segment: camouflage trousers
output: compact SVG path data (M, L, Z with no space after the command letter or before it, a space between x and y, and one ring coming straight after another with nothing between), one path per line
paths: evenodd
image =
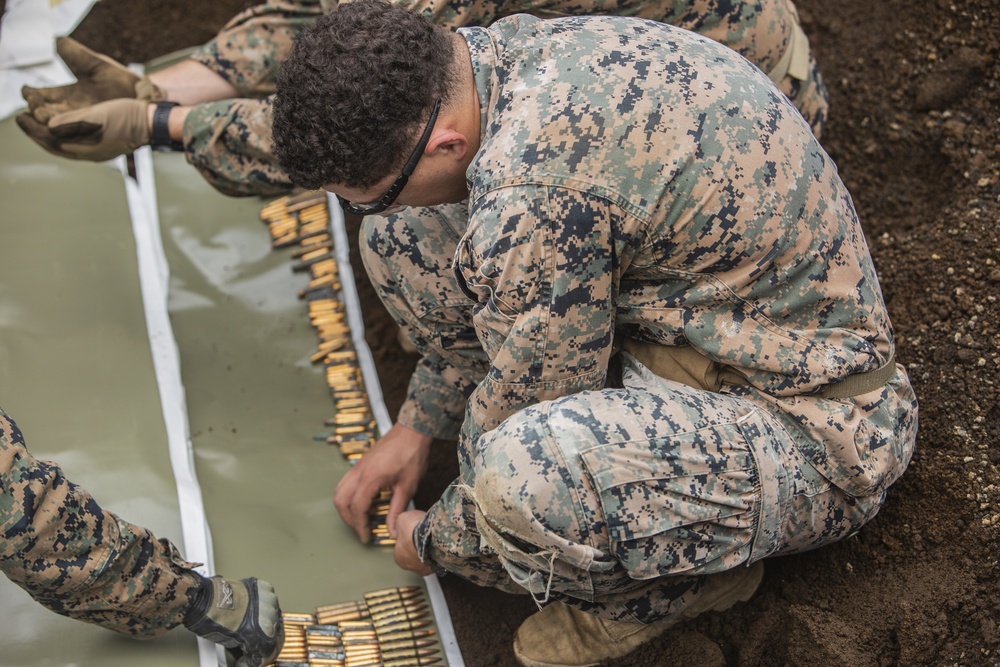
M915 399L902 366L888 385L856 399L831 400L812 397L776 400L746 385L731 385L718 394L659 377L626 352L618 353L623 367L620 386L579 393L522 409L458 453L462 472L419 526L414 541L423 560L481 585L532 595L540 605L554 599L614 620L651 622L685 612L709 576L771 556L809 550L849 537L880 510L888 485L900 475L911 457L916 428ZM387 219L369 217L362 225L361 250L369 275L390 312L425 356L423 374L446 373L437 391L417 371L399 421L419 429L450 420L462 387L482 379L486 361L477 340L469 341L473 303L460 295L448 268L460 231L462 206L407 211ZM851 430L864 421L877 438L865 444L885 453L883 481L869 491L852 490L848 481L825 477L806 454L825 447L800 425L804 415L813 424L824 414L828 429ZM447 409L437 413L433 400L453 401Z
M201 580L168 540L157 540L148 530L134 525L101 508L87 492L67 479L57 465L35 459L26 449L24 438L14 421L0 409L0 570L41 604L59 614L103 626L122 633L144 638L161 635L181 623Z
M271 95L274 91L277 71L289 52L295 35L327 10L328 0L274 0L242 11L228 23L215 38L196 51L191 57L232 84L242 97L195 105L187 117L184 127L184 148L188 160L214 188L228 195L274 195L287 192L293 186L274 158L271 136ZM828 95L815 58L809 53L799 72L783 76L777 82L779 89L790 98L819 137L827 116ZM586 13L586 3L578 3L581 13ZM422 3L415 1L408 3L419 9Z

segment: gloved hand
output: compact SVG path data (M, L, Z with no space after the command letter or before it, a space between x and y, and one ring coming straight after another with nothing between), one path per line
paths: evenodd
M61 157L94 161L104 161L132 151L150 142L150 134L147 101L134 99L114 99L85 108L56 115L45 124L28 112L23 112L16 117L17 124L31 139L50 152Z
M142 99L146 101L158 101L164 98L163 92L145 77L140 77L115 60L91 50L69 37L59 37L56 43L57 52L77 79L75 83L56 87L44 88L22 87L22 95L28 104L31 115L41 124L60 114L89 107L104 101L119 98Z
M184 625L194 633L226 648L236 661L236 667L259 667L270 664L280 651L284 640L284 631L277 597L271 584L251 577L237 581L214 577L204 579L202 587L185 616Z

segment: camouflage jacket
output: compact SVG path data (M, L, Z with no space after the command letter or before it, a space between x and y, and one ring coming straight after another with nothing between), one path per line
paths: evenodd
M191 56L234 86L242 97L194 105L184 125L184 145L187 159L216 188L230 195L277 194L292 188L273 155L270 136L270 100L277 68L286 57L295 33L338 4L335 0L274 0L242 11L212 40ZM548 18L575 15L625 15L658 20L692 30L729 46L771 75L809 121L818 137L827 116L827 93L815 60L809 54L808 42L798 25L796 11L790 0L760 0L756 2L720 2L716 0L503 0L398 0L400 4L446 27L485 26L506 15L523 12Z
M140 637L160 636L181 623L202 578L191 569L196 565L183 560L175 546L165 538L159 540L147 529L127 522L101 507L87 491L67 479L58 465L35 459L27 449L24 437L15 422L0 407L0 571L42 605L61 615L100 625L111 630Z
M464 472L468 470L478 437L526 405L604 386L615 335L671 346L686 345L745 377L755 398L801 431L801 445L829 480L853 493L871 493L898 477L906 461L855 448L856 429L838 425L841 403L809 397L830 383L882 366L893 354L892 331L869 252L851 200L833 164L799 114L760 71L711 40L663 24L615 18L572 18L544 22L522 14L483 28L460 30L468 44L482 113L481 145L467 173L470 189L468 230L457 246L454 267L460 286L475 303L474 325L491 365L469 399L458 447ZM428 522L462 514L442 501L432 508Z

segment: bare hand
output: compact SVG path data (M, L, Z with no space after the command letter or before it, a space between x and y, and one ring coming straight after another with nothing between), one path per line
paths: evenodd
M357 532L362 542L366 543L370 540L369 519L368 513L374 500L382 490L390 490L392 494L386 523L391 537L397 538L396 521L414 496L420 480L426 471L430 448L433 438L397 423L366 453L338 483L334 496L334 503L342 519Z
M397 520L399 535L395 546L394 557L396 564L402 569L414 572L422 576L427 576L433 573L433 568L419 560L412 536L415 529L427 512L419 510L412 510L401 513Z

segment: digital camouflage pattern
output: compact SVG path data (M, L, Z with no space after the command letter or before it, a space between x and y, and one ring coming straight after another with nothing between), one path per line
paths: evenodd
M57 465L35 459L26 449L24 438L14 421L0 409L0 568L6 576L29 593L38 602L57 613L141 638L159 636L181 623L201 580L168 540L157 540L148 530L129 523L101 508L87 492L67 479Z
M912 455L917 424L916 400L902 366L887 385L850 398L828 399L814 395L833 383L882 366L893 353L892 331L871 259L849 195L808 125L763 73L713 42L662 24L607 18L572 18L546 22L518 15L487 28L464 29L483 113L482 144L468 173L471 189L466 218L461 206L415 211L364 222L362 250L370 276L393 315L424 354L399 421L433 435L447 436L464 415L458 442L461 476L429 511L414 537L422 559L481 584L530 591L540 602L554 597L612 618L649 622L684 610L705 576L774 555L812 548L843 538L872 518ZM717 393L662 380L624 352L623 388L608 388L616 337L673 347L687 346L740 380Z
M246 98L195 105L185 121L183 142L187 158L217 190L234 195L270 195L287 191L291 185L274 160L270 135L271 103L265 96L273 93L275 72L287 56L295 34L336 3L329 0L275 1L252 7L233 18L216 37L191 56L228 81ZM796 105L819 136L827 115L828 97L814 57L810 56L807 39L798 26L797 14L790 0L760 0L756 2L727 2L716 0L397 0L398 4L417 11L441 25L452 27L487 25L502 17L523 11L547 18L575 15L608 14L646 18L673 24L702 34L734 49L772 75L781 89Z

